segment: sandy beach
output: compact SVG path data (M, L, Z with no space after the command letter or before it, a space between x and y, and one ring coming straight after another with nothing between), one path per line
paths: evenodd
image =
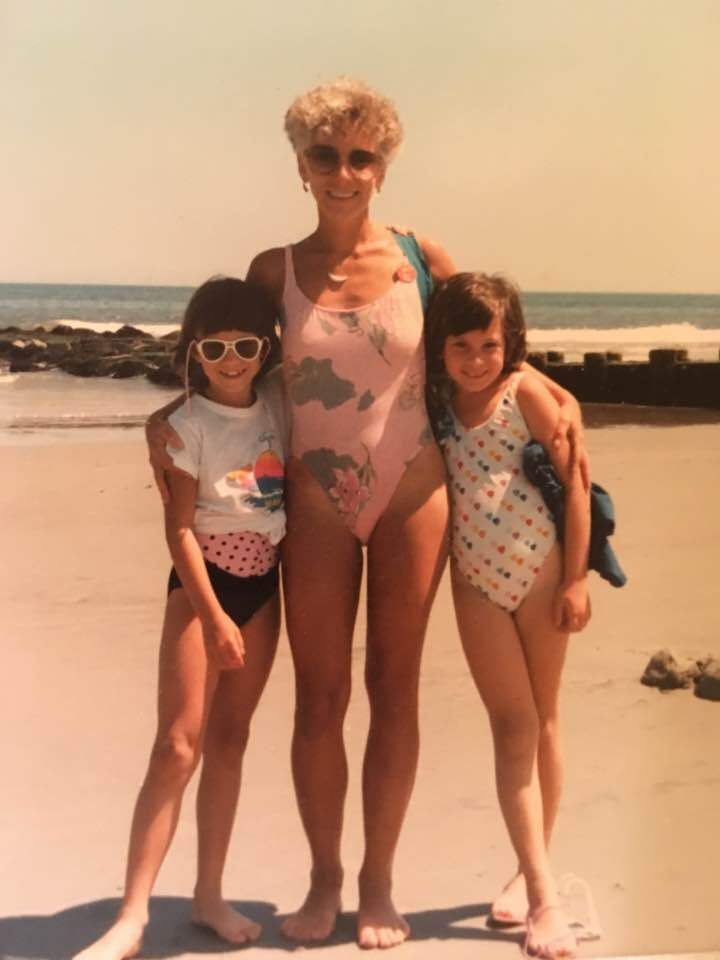
M5 571L0 584L4 615L3 814L0 824L0 957L61 959L94 938L112 917L121 890L129 818L153 734L155 665L168 563L158 498L151 484L141 432L130 429L93 441L68 434L55 443L4 446L0 499L4 528ZM566 790L552 853L556 871L581 874L593 890L605 933L600 941L582 945L579 955L593 957L719 950L717 869L720 859L720 704L699 700L688 689L664 694L638 683L649 656L663 646L680 655L720 654L717 572L720 567L720 451L718 417L688 413L645 420L593 427L586 433L595 478L613 493L619 520L614 545L631 582L619 591L592 575L594 616L587 630L572 641L564 688L564 723L567 765ZM496 803L488 725L462 659L446 576L433 611L423 664L421 766L397 857L396 898L414 933L397 957L508 960L519 956L519 935L485 929L489 902L513 870L512 854ZM286 637L255 722L226 880L226 895L266 927L255 953L277 957L294 948L279 936L279 919L298 905L307 883L307 854L288 769L294 683ZM159 879L143 956L155 958L235 952L188 922L195 853L193 802L187 797L176 839ZM353 956L354 874L361 859L360 764L368 717L362 685L364 617L361 613L356 634L354 693L345 728L352 773L344 839L346 911L330 945L317 950L326 958Z

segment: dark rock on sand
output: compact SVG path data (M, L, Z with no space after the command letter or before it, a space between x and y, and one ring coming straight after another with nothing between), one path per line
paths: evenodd
M664 649L655 653L649 661L641 678L641 682L645 685L657 687L663 690L686 688L691 685L692 679L687 672L681 669L671 651Z
M183 383L182 379L168 361L160 364L157 368L147 372L146 376L149 381L156 385L171 387L182 387Z
M27 356L16 356L11 359L9 365L9 373L20 373L31 372L37 369L37 365L33 358L29 355Z
M5 350L6 355L9 355L11 362L16 361L24 361L38 359L45 356L48 349L48 344L38 339L25 340L20 338L11 342L9 348Z
M59 336L71 336L75 337L77 336L92 335L95 331L72 327L66 324L56 324L50 332L54 335Z
M149 372L150 366L142 360L126 358L111 364L109 370L111 377L118 379L124 379L140 375Z
M108 334L112 339L147 339L152 340L156 339L151 334L129 325L125 324L116 331Z
M107 376L109 372L109 365L103 362L102 358L97 357L93 358L82 358L84 359L71 358L61 361L58 365L64 372L81 377L86 377Z
M710 658L701 667L700 673L695 682L695 695L699 698L716 701L720 701L720 661Z

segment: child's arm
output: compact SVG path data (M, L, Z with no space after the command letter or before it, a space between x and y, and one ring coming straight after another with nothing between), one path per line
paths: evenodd
M236 668L244 665L244 644L239 628L220 606L209 579L200 547L195 536L193 525L197 487L197 481L183 473L173 472L169 474L170 500L165 505L165 525L167 542L175 568L190 602L200 621L208 656L222 668Z
M584 482L578 462L572 458L567 436L558 444L554 442L559 412L557 403L541 382L531 377L523 377L518 386L517 400L533 438L541 443L547 452L565 489L565 528L563 550L563 580L555 596L554 612L556 626L571 631L581 631L589 619L590 609L587 587L587 566L590 532L590 511L589 492Z

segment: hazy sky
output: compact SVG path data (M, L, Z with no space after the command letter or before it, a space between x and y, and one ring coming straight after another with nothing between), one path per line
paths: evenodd
M406 131L405 143L388 176L375 212L387 222L403 223L444 243L461 267L506 271L528 290L720 291L720 0L358 0L345 4L311 0L0 0L0 281L197 283L216 272L242 274L258 249L299 239L313 228L312 200L302 192L281 122L292 97L317 82L345 72L363 78L396 100Z

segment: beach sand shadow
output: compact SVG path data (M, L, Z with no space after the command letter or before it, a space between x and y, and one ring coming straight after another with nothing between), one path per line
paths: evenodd
M0 960L66 960L104 932L115 917L120 904L118 897L77 905L51 915L0 918ZM210 932L194 925L189 919L191 902L187 897L154 897L151 902L151 919L146 932L141 957L156 960L187 954L219 954L237 951L238 947L221 941ZM463 922L485 920L490 904L468 904L459 906L406 913L414 941L485 940L520 941L518 932L493 930L481 925L458 926ZM261 901L233 902L235 907L253 918L263 926L262 939L254 945L254 949L281 949L291 952L302 947L284 940L280 932L280 925L285 915L277 914L275 904ZM353 943L355 938L355 913L342 913L332 938L322 944L314 945L313 949L325 949L342 944Z

